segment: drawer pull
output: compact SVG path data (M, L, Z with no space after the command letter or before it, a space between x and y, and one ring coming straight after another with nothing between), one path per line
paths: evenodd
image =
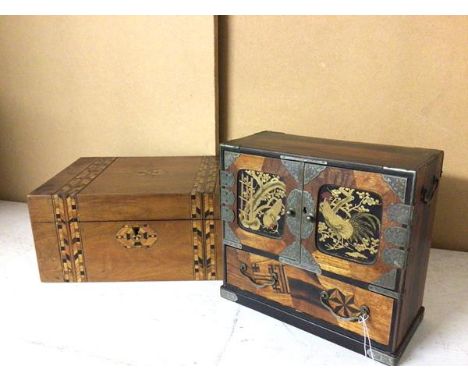
M365 304L357 308L354 304L354 296L345 295L337 289L333 289L329 291L322 291L320 295L320 303L334 316L342 321L355 322L368 319L370 315L370 310ZM347 313L345 315L341 312Z
M310 223L314 223L315 221L315 216L313 214L309 214L306 216L306 220Z
M296 213L294 209L291 208L286 211L286 215L287 215L291 217L295 217Z
M278 281L278 277L276 273L271 273L271 279L259 284L258 280L257 280L247 273L248 268L247 264L243 263L241 263L239 269L242 275L248 278L248 279L254 287L258 289L270 286L274 286L277 282Z

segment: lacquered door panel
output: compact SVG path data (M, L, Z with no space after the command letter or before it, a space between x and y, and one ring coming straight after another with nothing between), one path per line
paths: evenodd
M313 258L320 269L381 287L393 290L398 288L399 269L404 267L408 235L407 229L411 216L411 207L405 203L407 178L371 172L311 164L305 164L304 175L304 205L308 203L307 219L303 220L302 245Z
M292 245L299 242L301 216L300 212L303 169L303 163L275 158L224 151L224 170L221 175L221 184L222 218L224 222L224 241L235 247L248 247L275 255L280 255L284 250Z

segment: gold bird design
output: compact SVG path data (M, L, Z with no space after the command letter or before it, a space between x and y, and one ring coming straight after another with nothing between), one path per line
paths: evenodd
M263 221L263 225L269 229L274 229L277 225L277 221L279 220L279 216L281 212L283 207L283 203L281 199L277 199L276 201L270 209L265 212L262 221Z
M324 200L320 205L320 210L328 227L335 233L338 238L342 240L359 241L372 238L374 233L380 226L380 222L378 218L370 213L362 212L356 212L348 218L344 218L338 215L338 211L346 204L354 199L351 192L341 191L346 197L338 203L332 208L328 201ZM347 211L344 212L349 215Z
M254 191L251 187L249 190L250 192L244 199L245 203L242 209L239 210L239 217L243 226L255 231L259 230L263 222L263 226L273 230L277 224L278 217L282 211L283 205L282 198L279 198L273 195L278 192L284 194L286 187L285 183L276 178L271 178L265 181L260 178L256 173L253 172L248 174L254 179L258 185L258 189ZM262 215L262 220L258 217Z

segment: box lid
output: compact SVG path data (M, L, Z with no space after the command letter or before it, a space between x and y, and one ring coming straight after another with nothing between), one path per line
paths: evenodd
M217 191L218 162L215 156L194 156L190 157L103 157L81 158L27 196L32 221L53 222L59 204L70 210L70 214L75 214L80 221L161 220L219 218Z

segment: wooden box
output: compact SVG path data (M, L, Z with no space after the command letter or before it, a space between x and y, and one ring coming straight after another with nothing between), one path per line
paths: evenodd
M216 157L157 157L81 158L27 196L33 230L41 281L127 281L160 280L193 280L216 279L220 273L220 264L219 212L218 161Z
M223 245L225 273L221 296L255 309L387 364L396 364L423 315L422 303L437 191L442 168L443 152L436 150L355 143L295 136L270 132L264 132L221 145L221 215L223 222ZM371 345L365 343L364 325L368 328Z

